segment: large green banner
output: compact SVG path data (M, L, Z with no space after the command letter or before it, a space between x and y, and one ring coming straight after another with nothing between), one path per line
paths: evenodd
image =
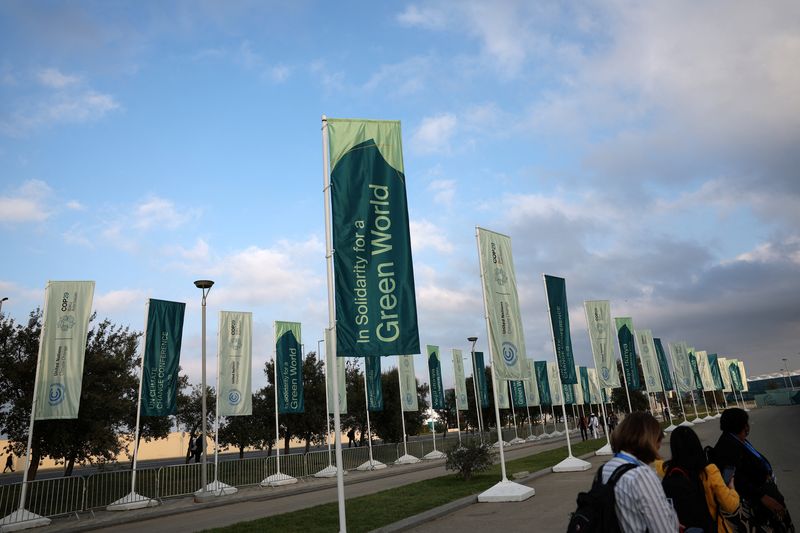
M345 367L345 358L336 357L331 339L332 331L329 327L324 330L325 354L326 359L325 368L326 386L328 410L329 414L334 414L335 405L333 396L334 392L334 384L333 380L334 374L334 364L337 383L339 410L340 414L347 414L346 368Z
M533 363L536 375L536 382L539 395L539 398L541 405L548 406L552 405L552 400L550 394L550 388L548 376L548 369L546 361L534 361Z
M724 390L724 382L722 378L718 362L718 354L708 354L708 361L710 372L711 373L715 389L718 390Z
M248 312L234 312L220 311L218 327L218 398L219 416L229 416L252 415L251 371L252 361L252 314Z
M551 327L554 342L557 361L562 385L578 384L572 350L565 280L556 276L544 275L545 288Z
M150 299L148 307L142 377L141 400L141 415L146 416L166 416L176 414L178 374L185 308L185 303Z
M580 377L580 381L582 396L582 400L584 404L591 404L591 392L589 378L588 368L584 366L579 367Z
M441 366L440 361L439 347L432 345L426 345L430 382L430 388L432 407L434 409L445 409L444 391L443 387Z
M454 370L455 387L454 391L457 409L458 410L468 410L468 403L467 392L463 359L463 355L461 349L452 349L453 366Z
M291 413L304 413L303 364L301 350L301 323L275 321L274 326L276 342L276 370L277 376L278 414Z
M695 351L698 371L701 379L702 387L703 391L712 391L716 390L715 384L711 369L707 352L702 350Z
M628 317L616 317L615 322L617 330L617 334L625 379L627 384L628 390L639 390L641 387L636 359L636 354L632 318Z
M606 300L590 300L584 302L584 306L593 357L600 381L602 387L619 387L620 385L614 349L614 329L610 309L610 302Z
M371 412L378 412L383 411L383 401L381 371L381 360L379 356L373 357L365 357L365 370L367 387L368 409Z
M521 361L525 356L525 349L521 317L510 237L482 228L476 228L480 270L482 279L488 332L492 358L492 371L497 380L517 380L524 379Z
M739 377L742 386L741 392L749 392L749 388L746 371L743 361L739 360L738 359Z
M674 389L666 355L660 338L655 338L654 341L660 374L662 381L665 390L670 391Z
M692 372L692 368L688 356L688 348L685 342L679 342L677 343L668 343L668 346L672 361L672 366L676 382L677 390L681 393L685 393L694 390Z
M414 367L414 355L400 355L398 359L399 368L398 368L401 393L402 412L416 412L419 410L418 405L416 378Z
M477 376L478 387L480 398L481 408L488 408L490 404L488 388L485 371L484 356L483 352L475 352L475 367L473 370L473 379Z
M728 393L732 392L732 388L728 370L728 358L718 357L717 363L719 368L718 368L723 384L723 392Z
M688 354L688 358L692 372L693 379L694 385L694 389L703 390L703 385L699 367L697 357L695 353L694 348L689 348Z
M729 360L728 369L733 389L740 392L743 388L741 373L739 367L739 361L734 359Z
M530 407L539 406L540 402L539 389L537 375L534 361L526 358L524 361L525 366L527 370L528 380L525 385L526 398L527 406Z
M563 388L562 390L563 385L560 386L559 367L554 361L548 361L547 363L549 387L550 389L550 394L553 405L561 405L564 401Z
M511 392L513 404L515 408L525 408L527 404L524 383L521 381L510 381Z
M603 395L601 391L605 390L600 387L600 382L598 376L597 370L594 368L587 368L588 375L590 388L590 403L600 403L603 399Z
M562 384L562 388L564 396L564 401L566 405L573 405L576 403L575 392L575 387L579 386L576 384L570 385Z
M420 349L404 170L402 154L400 122L394 121L327 119L331 176L332 233L334 254L337 333L337 356L361 357L418 354Z
M650 330L635 330L636 347L641 361L646 390L648 392L657 392L661 391L660 381L654 343L652 334Z
M39 349L36 380L38 384L34 420L57 419L71 419L78 418L88 329L95 285L94 281L51 281L46 285L43 324Z

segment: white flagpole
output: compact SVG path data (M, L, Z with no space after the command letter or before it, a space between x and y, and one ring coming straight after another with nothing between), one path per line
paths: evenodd
M620 360L621 372L626 395L626 397L629 409L629 413L633 413L631 403L630 396L627 379L625 371L625 367L624 360L622 356L622 349L620 346ZM616 322L614 325L617 332L618 341L617 344L619 344L619 333L616 327ZM616 357L615 359L615 365L616 363Z
M400 404L401 418L403 437L404 455L396 460L394 464L412 464L420 462L420 459L414 456L408 454L407 443L406 429L404 417L403 402L403 390L401 374L401 356L398 355L398 385L400 397ZM414 394L416 395L416 390L414 390Z
M336 354L337 339L336 328L336 317L334 295L333 259L331 215L329 160L327 117L322 114L323 176L323 190L325 219L326 263L328 298L328 328L330 332L330 342L332 346L326 346L326 352L331 351ZM337 467L337 492L339 523L339 533L346 533L347 529L342 461L341 434L341 421L338 396L338 375L337 365L333 364L331 369L333 377L333 396L336 400L334 404L334 432Z
M459 416L459 412L457 407L456 405L456 409L457 427L458 435L459 447L462 447L461 432Z
M664 397L665 407L669 414L669 420L670 424L665 430L665 432L670 432L674 430L677 426L673 424L672 417L673 414L671 409L669 409L669 400L665 386L665 384L661 370L660 364L657 364L657 369L661 383ZM678 386L677 383L674 383L675 388L677 393ZM668 369L669 371L669 363L665 360ZM663 350L663 344L662 346L662 352ZM664 354L664 355L666 359L666 354ZM658 354L655 355L658 357ZM656 362L658 363L658 359Z
M524 440L519 438L515 412L513 389L510 381L506 381L510 402L512 413L512 419L514 426L515 433L515 437L510 444L515 444Z
M368 440L369 460L356 468L361 471L368 470L374 470L386 468L386 465L379 461L374 460L373 455L371 429L369 411L369 398L367 380L367 367L366 358L364 358L364 379L365 399L365 403L367 427Z
M680 388L676 375L674 366L672 370L673 381L675 385L676 395L683 415L684 421L679 424L679 426L686 426L690 427L694 425L693 423L688 421L686 411L686 407L681 395Z
M533 438L532 420L531 418L529 406L527 404L527 396L526 399L526 411L527 419L529 427L529 438Z
M275 422L276 473L265 478L260 484L262 486L268 486L273 487L297 483L297 479L287 474L283 474L280 469L280 453L279 430L279 416L278 393L279 382L277 372L277 335L276 322L273 320L273 327L274 381ZM265 465L268 463L266 459Z
M143 332L141 344L141 358L137 404L136 424L134 438L134 446L132 463L131 492L107 506L107 510L113 511L118 510L129 510L158 505L158 501L138 494L135 492L139 443L141 408L141 403L144 361L146 348L147 330L150 300L148 299L145 306L145 315Z

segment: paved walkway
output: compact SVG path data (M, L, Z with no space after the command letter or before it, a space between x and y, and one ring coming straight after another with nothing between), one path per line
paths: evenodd
M447 515L420 525L410 530L416 532L458 532L469 531L478 525L482 528L495 524L504 531L521 531L534 529L538 531L566 531L569 515L575 509L577 493L590 487L597 466L603 464L608 458L593 457L589 459L593 466L589 471L577 473L548 474L527 483L536 490L536 495L525 502L515 503L476 503ZM751 422L751 433L749 439L774 465L779 486L789 504L789 511L796 523L800 520L800 455L797 451L800 440L800 406L755 409L750 412ZM713 420L694 427L704 445L715 445L720 433L718 420ZM668 437L662 444L661 453L664 458L670 457Z

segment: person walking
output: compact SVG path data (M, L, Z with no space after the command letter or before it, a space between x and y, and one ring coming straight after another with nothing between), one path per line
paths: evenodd
M348 439L348 448L352 447L354 445L355 441L355 430L356 429L352 428L348 431L347 435Z
M195 455L196 442L196 438L194 432L190 432L189 441L185 460L185 464L188 464Z
M199 434L196 439L195 442L194 457L195 455L195 463L200 463L201 461L204 445L203 438L202 434Z
M741 408L730 408L723 411L720 420L720 428L722 432L713 450L713 460L723 474L723 478L733 477L734 486L742 500L742 517L753 531L773 531L777 532L794 531L794 527L786 506L785 499L777 486L772 466L768 459L747 440L750 430L748 413Z
M591 413L589 420L589 427L591 430L593 439L599 438L597 431L599 424L598 418L595 413Z
M587 439L587 430L588 424L587 420L585 416L581 416L579 419L579 427L582 439L582 441L586 441Z
M739 509L740 501L739 494L735 491L733 477L726 483L716 465L708 462L706 454L696 433L690 427L678 427L672 433L670 439L671 458L664 463L664 477L662 484L666 496L672 500L681 525L687 532L700 531L725 533L736 530L734 525L727 522L724 515L734 513Z
M10 470L13 474L14 470L13 465L13 454L9 453L6 460L5 465L3 472L3 473L7 473L5 472L10 469Z
M611 435L611 446L616 455L601 468L601 480L605 485L619 467L628 464L635 465L619 478L614 488L616 516L623 533L674 533L680 530L677 515L667 499L659 479L654 470L647 465L660 457L658 451L663 435L659 422L650 413L634 412L627 416Z

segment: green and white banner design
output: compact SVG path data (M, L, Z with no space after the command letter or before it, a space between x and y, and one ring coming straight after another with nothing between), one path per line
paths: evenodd
M296 322L275 321L274 325L276 344L276 370L277 376L278 414L291 413L304 413L303 364L301 349L301 324Z
M426 346L430 383L431 403L432 409L445 409L444 391L443 387L439 348L438 346L430 345Z
M46 285L43 324L38 356L37 389L36 409L34 416L35 420L78 418L88 329L95 285L95 281L51 281Z
M364 357L365 364L366 382L368 405L369 412L378 412L383 411L384 404L383 403L382 387L381 368L381 358L377 356L373 357Z
M591 403L591 394L589 380L588 367L576 367L576 372L579 372L580 382L581 396L579 401L576 393L576 399L580 405L580 403L586 404Z
M644 379L647 392L661 392L658 366L653 338L650 330L635 330L636 348L641 360Z
M559 370L557 364L552 361L547 361L548 379L549 388L551 401L551 405L561 405L563 401L563 395L560 385Z
M407 412L417 412L419 409L418 404L416 378L414 366L414 355L400 355L398 359L400 378L402 398L401 397L402 411Z
M600 382L603 387L620 387L620 382L616 362L614 347L615 338L610 309L610 304L608 300L591 300L584 302L584 305L593 357Z
M327 401L329 414L334 414L335 405L333 396L334 392L333 387L333 365L336 365L336 376L338 384L338 392L339 410L340 414L347 414L347 402L345 357L336 357L333 344L331 341L331 330L327 327L324 331L324 338L326 355L325 373L326 379Z
M248 312L234 312L220 311L218 325L219 329L218 340L219 373L218 380L219 396L218 400L219 408L219 416L252 415L251 371L252 361L252 314Z
M728 370L728 358L718 357L718 363L720 374L723 384L723 392L729 393L733 391L732 390L730 378Z
M497 389L498 407L500 409L510 409L509 390L509 382L503 381L499 381L495 380L494 384L497 386L498 390Z
M511 391L511 395L514 407L517 408L523 408L527 406L526 399L525 388L522 381L510 381L509 383Z
M660 338L654 338L655 347L661 380L665 390L668 391L674 390L671 374L669 368L667 358Z
M327 119L331 176L332 231L334 256L338 356L361 357L418 354L420 349L401 137L400 121L381 121L338 119Z
M488 387L485 371L484 356L483 352L475 352L475 361L476 369L474 369L476 373L478 384L479 393L481 400L481 408L489 408L491 404L490 403Z
M597 370L594 368L587 368L590 390L590 402L594 404L602 402L602 396L600 383Z
M707 351L697 351L695 354L697 361L698 370L703 388L704 391L712 391L716 390L709 362Z
M686 393L694 390L692 369L689 360L687 350L687 345L683 342L677 343L668 343L669 350L671 355L674 373L677 384L678 391L681 393Z
M637 363L632 318L628 317L616 317L615 322L620 352L626 382L629 390L640 390L641 388Z
M743 387L741 392L749 392L749 388L746 371L743 361L739 360L738 365L740 372L740 377Z
M457 410L468 410L468 400L462 351L458 349L452 349L455 384L455 395Z
M535 370L537 380L536 382L539 395L539 398L541 405L548 406L552 405L552 399L550 393L551 389L549 384L548 367L548 363L545 361L533 361L533 365Z
M182 333L185 311L185 303L150 299L148 305L141 393L141 415L146 416L165 416L177 414L177 389Z
M740 392L744 390L744 387L741 370L739 365L740 361L732 358L729 362L728 369L731 381L732 384L736 391Z
M528 380L525 384L526 398L527 406L530 407L539 406L540 404L539 388L534 361L526 358L523 363L527 370Z
M703 385L697 357L695 349L692 347L687 348L688 357L692 371L692 376L694 384L694 389L702 391L703 389Z
M481 228L477 228L477 236L480 266L487 312L487 323L492 356L492 370L497 380L519 380L524 378L521 361L525 353L524 339L510 237Z
M565 405L573 405L576 403L575 394L575 389L579 386L576 384L570 385L566 385L562 384L563 394L564 392Z
M562 385L578 383L572 350L565 279L545 274L545 288L555 349Z
M720 368L718 362L718 358L717 354L708 354L708 359L709 367L712 377L714 384L715 390L722 390L724 387L724 382L721 376Z

